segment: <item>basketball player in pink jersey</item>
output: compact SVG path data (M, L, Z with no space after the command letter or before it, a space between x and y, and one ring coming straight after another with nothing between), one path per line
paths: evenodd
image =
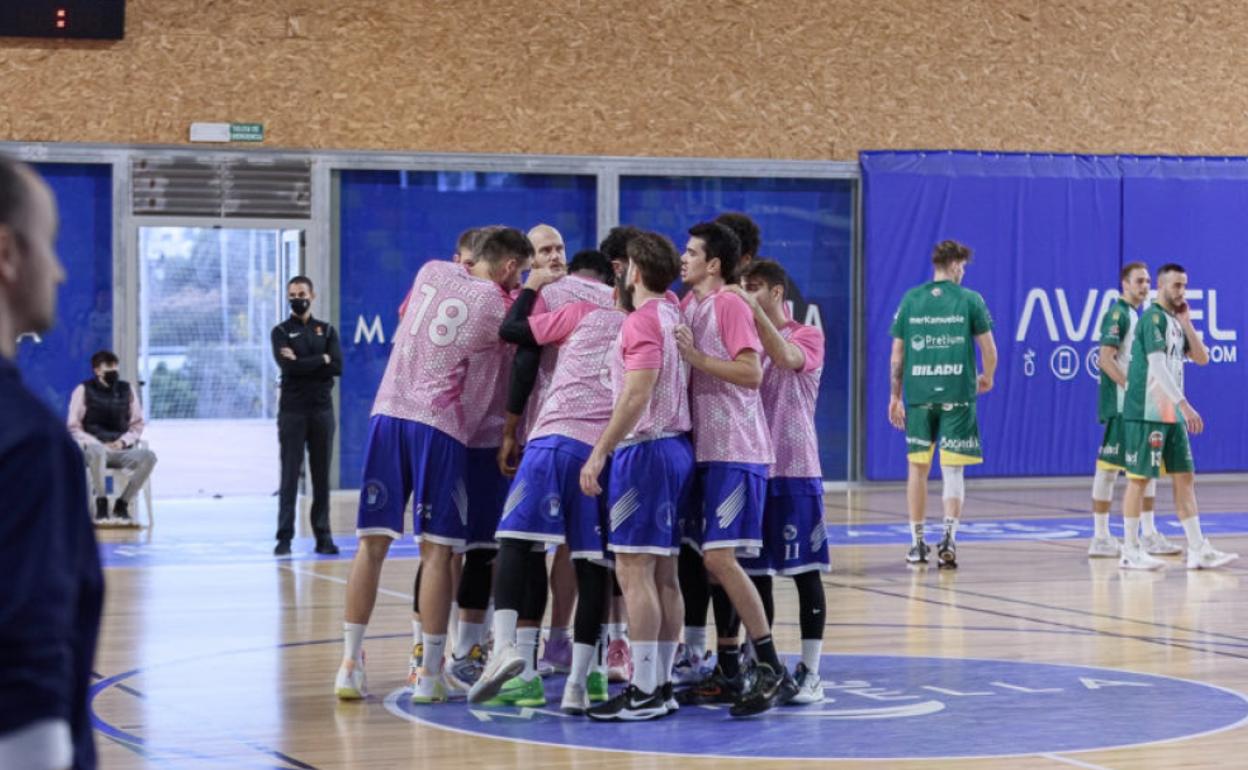
M740 241L734 232L722 224L707 222L693 226L682 260L681 278L690 289L681 304L686 325L675 332L681 353L691 366L690 397L698 482L698 500L685 513L683 539L702 552L707 572L723 587L745 626L759 662L749 688L739 696L730 711L735 717L755 714L774 706L785 672L777 656L761 598L737 558L757 556L761 550L763 510L768 469L775 457L758 390L762 382L761 345L750 308L740 296L722 290L732 281L740 256Z
M577 605L575 647L563 705L565 712L584 713L590 699L606 700L606 677L600 674L589 689L588 675L598 638L608 583L598 501L580 493L579 471L611 415L611 393L604 363L625 316L624 311L587 300L565 303L556 311L529 315L529 306L541 299L534 293L534 271L508 314L500 335L508 342L558 350L546 400L531 405L537 414L497 532L500 547L495 588L494 649L483 683L469 695L477 703L498 692L502 702L525 706L544 705L545 694L529 674L525 650L518 645L517 623L531 618L537 605L528 594L545 588L540 579L541 565L531 564L533 542L566 546L574 560L580 598ZM570 276L541 288L541 292L568 281L594 282L605 288L612 275L610 263L599 253L595 262L579 255L570 267ZM521 376L512 379L512 392L523 405L527 379Z
M627 246L629 261L622 290L625 307L635 308L624 321L609 358L614 406L610 420L580 471L580 488L591 497L603 494L601 475L609 460L607 537L628 611L634 668L630 685L614 698L587 711L589 718L602 721L640 721L668 715L678 707L672 695L670 675L683 617L683 603L677 579L676 555L679 551L678 511L687 500L693 472L693 453L689 442L688 367L680 358L674 331L681 321L679 309L667 291L679 273L679 259L672 243L658 234L646 233L632 237Z
M792 680L786 679L779 698L782 703L809 704L823 701L819 670L825 624L826 600L820 573L830 569L822 499L823 488L815 421L815 411L824 358L825 337L821 329L796 322L786 314L787 275L778 262L754 259L741 272L742 286L727 287L749 303L765 353L760 393L777 460L769 469L763 524L763 550L758 558L742 562L762 597L769 625L775 620L771 575L792 576L798 593L802 656Z
M420 601L424 630L425 662L413 691L413 700L426 703L447 698L442 668L450 600L452 549L466 545L468 538L468 508L464 477L467 443L481 421L481 406L490 402L496 383L488 378L468 379L469 360L500 346L496 332L510 303L510 293L532 257L532 246L522 232L507 227L491 234L481 245L472 269L441 261L428 262L418 273L372 410L356 526L360 541L348 584L344 629L344 657L335 681L335 692L341 699L359 699L366 693L361 642L375 601L382 563L392 540L401 536L407 498L414 495L413 531L420 537L423 574Z

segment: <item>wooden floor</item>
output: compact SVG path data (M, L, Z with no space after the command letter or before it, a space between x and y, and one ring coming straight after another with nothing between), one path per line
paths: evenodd
M908 686L933 694L945 714L885 720L842 718L821 721L767 717L742 723L719 713L683 713L655 725L594 725L538 714L528 735L523 719L466 718L482 730L510 738L478 737L417 722L382 701L404 684L410 640L409 613L415 559L389 560L366 646L371 699L363 704L339 704L330 687L341 653L340 632L348 559L275 561L270 555L276 498L157 501L157 527L151 531L101 531L108 559L106 608L93 710L103 767L456 768L532 767L607 768L781 766L771 746L797 745L825 756L893 756L884 760L840 759L839 767L1183 768L1248 766L1248 725L1238 724L1245 699L1220 689L1248 694L1248 536L1231 526L1248 507L1248 481L1208 481L1198 488L1207 528L1220 548L1247 554L1225 570L1188 572L1176 558L1164 573L1119 573L1115 561L1086 559L1087 482L1009 487L970 483L958 570L913 569L904 565L904 491L893 486L827 494L825 501L835 569L825 577L828 598L827 655L954 659L973 683L911 681ZM881 708L916 696L871 687L854 667L867 658L829 658L836 675L824 679ZM795 594L789 581L777 580L777 642L782 652L799 652ZM608 746L596 730L630 730L646 753L553 747L548 742ZM748 760L701 759L669 753L685 719L692 727L677 751L723 756L746 740ZM1047 688L1025 679L1028 663L1094 667L1111 671L1056 668ZM1162 675L1217 686L1203 687L1167 680L1150 706L1140 674ZM335 529L347 536L353 528L353 501L344 494L334 505ZM1018 743L1028 724L1057 718L1061 726L1043 730L1039 743ZM462 730L467 706L453 702L436 708ZM1183 537L1163 500L1164 530L1178 543ZM1062 751L1072 738L1118 749ZM878 734L883 738L866 748L850 738ZM988 688L1000 697L970 712L962 704L988 702ZM1114 698L1134 699L1125 717ZM982 748L950 754L949 743ZM1207 733L1148 746L1150 740Z

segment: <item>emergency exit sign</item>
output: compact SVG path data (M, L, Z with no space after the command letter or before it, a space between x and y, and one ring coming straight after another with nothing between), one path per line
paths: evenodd
M262 142L264 139L264 128L262 123L231 123L229 135L231 142Z
M262 123L222 123L197 122L191 124L190 135L190 141L195 142L223 143L232 142L264 142L264 128Z

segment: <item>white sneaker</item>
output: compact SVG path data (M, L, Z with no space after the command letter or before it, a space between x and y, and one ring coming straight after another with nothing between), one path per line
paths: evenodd
M1162 569L1166 563L1145 553L1142 547L1132 548L1124 544L1121 550L1119 565L1120 569L1139 570L1155 570Z
M1187 569L1212 569L1221 567L1239 558L1238 554L1221 552L1215 549L1206 538L1199 548L1187 548Z
M1121 550L1121 546L1118 540L1112 536L1106 536L1102 537L1095 537L1090 542L1087 555L1091 558L1116 558L1120 556Z
M468 693L468 702L473 703L481 703L493 698L507 681L520 674L524 669L524 659L519 654L514 644L509 644L497 654L490 656L487 664L479 679L474 683Z
M342 662L336 676L334 688L336 696L341 700L360 700L366 698L366 681L363 660L357 661L348 659Z
M819 703L825 699L821 680L818 673L807 668L804 663L799 663L794 675L799 691L797 695L790 699L789 703L795 705L803 705Z
M1183 547L1168 540L1164 535L1159 532L1141 535L1140 540L1142 548L1150 555L1177 555L1183 553Z
M576 683L569 679L565 685L560 709L563 713L576 716L583 716L589 707L588 693L585 685Z
M443 673L431 674L422 669L416 683L412 688L411 701L415 703L429 704L446 702L448 698L446 685Z

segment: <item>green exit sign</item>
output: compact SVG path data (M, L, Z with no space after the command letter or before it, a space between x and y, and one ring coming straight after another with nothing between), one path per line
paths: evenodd
M230 142L262 142L264 139L264 128L262 123L230 123Z

